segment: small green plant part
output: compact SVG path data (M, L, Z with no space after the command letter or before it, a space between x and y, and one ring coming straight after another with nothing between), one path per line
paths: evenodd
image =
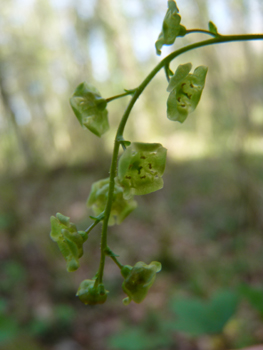
M167 116L170 120L174 121L178 121L183 123L187 117L189 113L194 111L201 97L202 92L204 87L207 71L207 67L203 66L197 67L192 74L189 73L192 67L192 63L188 63L183 65L179 65L175 73L171 78L167 90L170 94L167 101Z
M50 235L53 241L57 242L59 248L62 254L67 262L67 269L69 272L77 270L79 266L79 259L83 254L83 243L87 240L88 236L86 232L82 231L77 231L76 226L72 223L69 222L70 218L63 215L57 212L56 217L52 216L50 220L51 222L51 231Z
M103 284L99 284L99 286L96 282L96 278L90 280L88 279L82 281L78 289L77 294L76 294L83 303L91 305L102 304L106 301L107 297L108 291L106 291Z
M109 129L108 114L106 108L107 104L106 100L102 98L98 90L90 84L83 82L76 89L73 95L70 100L70 103L73 110L81 125L82 126L87 128L96 135L100 137L102 135Z
M122 267L121 272L122 276L124 277L124 281L122 285L123 291L129 296L123 300L124 305L128 305L132 300L137 303L141 303L145 298L147 294L149 289L152 285L156 277L156 273L160 271L162 267L161 268L161 263L154 261L148 265L143 262L137 262L134 266L126 265Z
M125 199L124 198L123 188L119 184L115 183L113 198L110 216L109 218L108 225L111 226L115 224L120 224L137 206L137 202L133 198ZM88 208L91 206L93 211L95 215L98 215L104 211L108 199L109 185L109 178L105 178L107 179L100 180L96 182L92 185L91 192L88 198L87 203Z
M137 142L131 144L123 153L119 160L117 181L123 189L123 197L127 200L134 195L141 195L150 193L158 190L163 187L163 182L162 178L165 168L167 150L160 144L141 143Z
M108 227L120 223L136 208L137 204L133 197L139 195L145 195L163 188L163 175L165 168L167 150L160 143L132 142L124 139L124 130L133 107L144 90L160 70L164 69L165 74L168 84L167 116L169 120L183 123L191 112L195 110L200 100L204 87L208 68L204 66L198 66L191 74L192 63L180 64L174 72L170 69L170 63L180 55L195 49L216 44L240 41L263 40L263 34L227 35L220 34L215 24L211 20L208 24L208 29L188 29L182 25L178 7L174 0L168 0L168 9L163 21L161 32L155 44L157 54L161 56L161 48L165 45L172 45L177 38L193 33L203 33L212 37L207 40L199 41L176 50L171 53L159 62L137 88L125 91L121 94L107 98L103 98L98 90L87 82L80 83L70 99L71 106L81 126L86 128L100 138L109 128L107 104L117 99L127 96L132 96L121 119L116 132L109 177L98 181L93 184L86 204L92 208L95 216L89 216L93 221L85 231L78 231L74 224L69 222L69 218L59 213L51 218L51 238L56 242L66 261L68 271L75 271L79 266L79 260L83 253L83 245L93 228L101 222L102 227L100 247L101 253L98 270L95 277L82 281L76 294L82 302L89 305L100 304L106 302L108 291L104 288L103 280L105 261L108 255L117 265L124 280L122 285L123 291L128 295L123 301L126 306L132 301L139 303L143 301L154 281L157 273L161 270L161 263L155 262L148 264L140 261L133 266L121 264L116 255L109 247L107 241ZM120 145L123 149L123 154L119 157Z

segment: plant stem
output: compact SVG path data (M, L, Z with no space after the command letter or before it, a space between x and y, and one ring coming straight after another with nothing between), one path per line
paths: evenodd
M125 265L123 265L118 261L117 256L113 253L109 247L107 247L106 251L105 249L105 254L109 256L117 265L120 269Z
M92 223L85 231L88 235L94 227L100 222L98 221L96 221Z
M197 29L188 29L190 30L186 30L186 34L197 33L202 33L210 35L214 37L219 36L219 34L215 34L207 30Z
M124 265L123 265L118 261L116 257L112 256L109 257L117 264L117 265L121 270L122 268Z
M124 93L110 97L111 98L106 98L106 101L107 103L112 101L116 99L117 99L133 94L134 92L133 90L129 90Z
M120 143L119 139L123 138L123 132L131 111L137 100L145 88L159 71L166 66L168 66L171 61L180 55L191 50L215 44L239 41L259 40L263 40L263 34L248 34L246 35L220 35L208 40L203 41L192 44L175 51L170 54L161 61L159 63L149 74L145 79L138 87L139 88L133 90L133 95L122 117L116 134L110 170L110 177L108 198L105 211L101 236L101 256L97 279L98 283L102 283L105 260L107 245L107 234L108 222L111 210L117 167L118 156ZM199 32L207 32L212 35L214 35L208 31L198 30ZM190 30L192 32L197 30ZM123 97L126 94L122 94Z
M165 65L164 67L166 78L169 84L170 80L170 75L173 75L173 72L170 70L169 65Z

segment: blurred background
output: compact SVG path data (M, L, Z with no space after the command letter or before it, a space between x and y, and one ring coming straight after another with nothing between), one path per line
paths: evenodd
M161 59L156 56L154 44L160 32L167 5L166 0L88 0L1 0L0 16L0 260L0 350L7 350L141 350L215 350L236 349L251 345L263 343L263 166L263 42L230 43L198 49L177 58L170 66L174 71L179 64L191 61L194 68L203 64L209 67L205 88L199 105L183 124L170 122L166 117L167 82L163 71L158 74L135 105L125 131L125 138L132 141L159 142L169 150L163 190L136 198L140 206L120 225L109 229L109 244L123 264L132 265L141 260L147 263L157 259L164 266L143 304L123 305L122 279L116 265L108 259L105 272L105 285L110 292L106 305L85 306L74 296L80 282L96 273L99 261L99 225L91 232L78 272L67 274L65 262L56 245L49 237L49 218L57 212L69 216L79 229L86 229L90 224L91 210L85 206L92 182L108 176L115 132L129 97L111 102L108 106L111 129L101 139L81 128L69 105L69 99L78 84L86 81L96 86L105 98L136 87ZM207 28L209 19L215 23L222 34L263 33L263 4L261 0L177 0L182 22L188 28ZM162 57L175 49L207 37L201 33L178 38L172 47L164 47Z

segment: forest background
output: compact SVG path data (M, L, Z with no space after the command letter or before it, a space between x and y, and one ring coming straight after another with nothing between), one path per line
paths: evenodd
M97 87L105 98L136 87L160 59L155 53L154 43L159 35L167 4L164 0L125 1L121 0L2 0L0 14L0 256L1 263L0 278L0 350L18 349L35 350L79 350L83 349L106 350L123 349L123 342L130 338L131 350L150 349L202 350L239 348L263 342L263 239L262 235L263 221L263 85L263 42L233 43L199 49L182 55L171 64L174 71L179 64L192 62L194 67L204 65L209 67L206 85L199 106L183 125L170 122L166 117L167 84L164 72L159 73L136 104L127 126L126 139L133 141L158 142L168 149L168 163L164 179L165 189L138 199L139 206L122 225L112 228L110 234L111 246L131 265L139 260L162 262L163 268L146 300L141 305L131 304L128 308L122 305L121 279L116 267L111 263L107 266L105 285L111 285L111 292L105 305L93 307L83 306L74 295L80 281L96 272L98 257L99 226L88 240L80 269L72 274L66 272L65 263L56 246L49 238L49 217L60 210L82 229L89 226L91 211L85 207L91 184L108 174L115 131L129 96L108 105L111 130L101 140L81 128L70 107L68 100L79 83L86 81ZM206 28L211 19L222 34L263 33L263 3L259 0L186 0L178 2L183 25L189 28ZM205 327L200 332L178 326L178 304L183 305L184 300L208 300L217 293L234 293L241 290L246 297L241 299L233 314L216 335L208 333ZM163 57L173 50L203 38L203 34L195 34L178 39L174 47L163 47ZM151 344L152 330L157 336Z

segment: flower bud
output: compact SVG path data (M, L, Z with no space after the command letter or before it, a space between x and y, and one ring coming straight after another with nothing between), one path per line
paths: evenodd
M95 281L96 280L85 279L87 280L82 281L78 289L76 296L78 296L81 301L85 304L91 305L102 304L106 301L107 297L108 291L106 291L103 284L98 285L98 287L94 287Z

